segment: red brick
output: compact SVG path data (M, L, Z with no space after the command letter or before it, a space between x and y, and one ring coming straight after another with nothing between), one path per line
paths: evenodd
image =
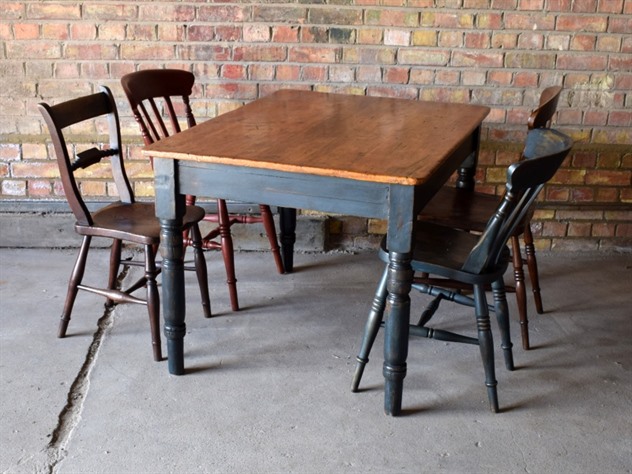
M71 24L69 28L70 30L70 37L74 40L92 40L96 39L97 35L97 28L95 24L85 23L78 24ZM123 35L116 39L123 39L125 35ZM100 37L100 39L108 39L104 38ZM102 30L99 28L99 32ZM124 33L124 27L123 30Z
M594 200L594 189L587 187L579 187L577 188L572 188L570 191L570 202L590 202Z
M619 201L619 192L620 188L612 187L604 187L602 186L595 189L595 196L594 200L597 202L608 202L610 203ZM625 191L623 188L621 191L621 197L620 201L625 202L624 195ZM632 192L631 195L632 198Z
M34 23L19 23L13 25L14 36L16 40L20 40L37 39L39 36L39 25Z
M485 49L489 47L491 38L490 33L484 32L466 32L464 36L464 43L467 48L478 49Z
M212 41L215 36L215 27L210 25L192 25L187 28L187 39L190 41Z
M304 23L307 18L307 8L290 6L279 6L257 5L253 7L252 16L252 20L267 23L292 23L290 24ZM223 21L243 21L247 14L242 11L239 15L242 19L230 18L230 15L224 15ZM213 20L209 19L209 21L217 21L221 20L218 18ZM199 18L203 20L208 18Z
M397 26L414 27L419 26L419 14L415 12L411 12L406 10L365 10L365 21L367 25Z
M440 85L451 85L456 86L460 85L460 71L442 70L444 71L437 71L435 75L435 84Z
M409 79L409 75L410 69L402 67L389 67L384 69L384 74L383 79L385 83L402 84L407 84Z
M567 230L567 235L570 237L587 237L591 235L591 223L573 222L569 222Z
M483 53L460 51L454 51L452 57L451 65L459 67L469 67L473 66L478 67L486 67L490 68L503 66L503 53L489 52Z
M460 31L439 31L438 44L441 48L454 48L463 46L464 37L464 33Z
M500 32L494 32L492 36L492 47L498 49L500 48L505 49L512 49L516 47L518 38L518 35L514 33Z
M605 223L595 223L592 227L591 235L598 237L611 237L615 236L615 232L616 226L615 224Z
M504 18L504 24L506 29L511 30L526 30L528 31L536 29L542 31L555 31L555 16L548 14L523 13L519 12L515 13L511 12L512 13L506 12Z
M598 7L598 13L623 13L624 0L600 0Z
M43 19L45 20L58 19L80 20L81 16L81 11L78 3L72 4L65 4L59 3L48 2L44 3L34 3L26 5L27 13L27 17L31 19Z
M194 6L173 4L161 4L157 2L140 3L138 16L140 21L165 21L167 18L169 21L182 22L186 22L194 20L195 16L195 10Z
M547 186L544 193L547 201L556 202L565 202L569 200L569 191L567 187L553 186Z
M572 39L570 45L570 50L585 51L594 51L595 49L597 39L596 35L588 34L576 34Z
M476 27L481 29L500 30L502 29L503 17L501 13L485 12L483 10L476 15Z
M595 170L588 170L586 173L586 184L593 184L597 185L602 184L608 185L631 186L632 172L623 170L621 171Z
M608 29L608 32L613 33L632 34L632 21L628 18L614 16L610 18Z
M282 61L286 59L287 51L285 47L268 45L257 45L255 46L248 46L236 47L234 53L234 60L239 61Z
M31 60L40 59L58 59L62 57L61 48L61 44L49 41L30 41L28 42L9 42L5 44L6 52L6 57L9 59L23 59L27 58Z
M607 55L570 54L569 54L558 54L556 66L559 69L579 70L600 71L605 70L608 62Z
M301 76L302 80L307 81L326 82L328 74L328 70L326 66L302 66Z
M555 66L555 61L556 55L552 53L520 52L515 52L513 51L506 54L505 62L507 67L526 69L553 69Z
M562 222L544 222L543 224L542 235L546 237L562 237L566 236L567 224Z
M282 64L276 67L276 79L279 81L297 81L300 76L301 70L300 66L288 65Z
M378 66L359 66L357 69L357 80L361 82L381 82L382 74L381 68Z
M64 49L64 59L91 60L96 60L117 59L118 53L118 48L114 45L102 44L84 44L68 43ZM122 45L122 56L126 59L144 59L157 58L160 50L166 48L157 46L150 47L135 45ZM138 54L139 51L143 51L145 53ZM172 52L174 48L170 48Z
M198 8L197 16L197 20L201 21L218 22L242 22L248 20L251 15L251 7L247 5L242 6L234 5L227 5L217 4L215 5L203 5ZM259 20L256 17L255 20Z
M589 16L567 15L560 15L557 20L556 27L557 31L580 31L585 32L589 31L596 32L605 32L608 25L608 18L601 16Z
M632 224L628 223L621 223L623 224L618 224L616 227L616 237L632 237Z
M218 98L231 99L252 100L257 97L257 84L237 83L223 83L221 84L210 84L206 86L206 92L208 97L216 99Z
M398 88L382 86L368 86L367 89L367 95L369 96L390 97L394 98L413 99L417 99L418 95L418 91L417 88L411 87L402 87Z
M248 68L249 79L257 81L263 80L268 81L274 79L275 68L273 65L257 64L252 64Z
M606 125L607 120L608 116L608 112L603 110L586 110L584 114L583 124L590 126L602 126Z
M246 72L246 66L241 64L224 64L221 68L221 77L229 79L246 79L247 75Z
M126 37L128 40L139 41L152 41L156 40L156 30L154 25L144 24L132 24L127 27Z
M310 8L308 12L308 22L313 24L340 25L358 25L362 24L362 10L358 9L321 8Z
M219 25L215 27L215 39L218 41L235 41L241 39L242 28L238 26L230 25Z
M99 2L85 2L83 5L83 14L85 19L91 19L103 22L110 20L130 21L136 19L138 15L138 7L132 3L106 4Z
M597 0L574 0L572 4L572 11L580 13L592 13L596 12L597 8Z
M544 7L544 0L519 0L518 9L522 11L526 11L530 10L541 11Z
M398 60L399 64L426 65L442 66L447 65L450 58L450 52L447 50L435 50L437 49L426 50L418 48L412 49L400 49L398 55Z
M299 28L296 26L288 26L283 25L279 26L272 26L272 41L276 43L293 43L298 42L298 38Z
M514 83L513 81L514 86L519 87L533 88L537 87L538 83L539 74L536 72L525 71L522 71L515 73L514 78Z

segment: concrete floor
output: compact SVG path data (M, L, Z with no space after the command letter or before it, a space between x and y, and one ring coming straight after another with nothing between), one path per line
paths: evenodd
M382 343L380 337L364 376L362 393L353 394L349 390L359 339L381 265L374 254L297 254L295 274L276 275L268 253L241 253L236 256L242 312L230 313L218 254L208 256L215 319L205 320L201 315L194 275L187 274L188 328L185 344L186 376L168 376L166 362L153 363L145 308L126 304L106 313L99 297L80 292L66 339L54 337L75 250L1 250L0 255L0 473L277 473L374 472L609 473L632 472L632 256L540 255L546 315L536 315L530 299L532 351L520 349L518 324L512 326L517 371L506 372L499 349L496 353L501 414L489 413L477 347L426 340L412 340L404 396L404 417L394 418L383 415ZM474 326L470 310L445 303L435 326L466 330ZM95 251L92 267L107 268L107 253ZM412 309L422 309L422 297L414 296ZM97 271L88 271L87 281L94 281ZM515 316L514 296L509 294L510 308Z

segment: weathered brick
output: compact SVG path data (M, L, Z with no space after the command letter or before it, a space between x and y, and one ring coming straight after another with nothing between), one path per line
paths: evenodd
M505 60L505 64L507 67L527 69L551 69L555 67L556 55L552 53L520 52L509 51L506 55Z
M272 26L272 41L278 43L294 43L298 42L299 26L289 26L281 25L279 26Z
M156 2L152 2L145 4L139 4L138 9L138 16L140 21L163 21L167 18L169 21L184 22L192 21L195 17L195 8L189 5L171 4L163 4Z
M3 195L15 197L16 196L26 196L26 180L4 179L1 185L1 191Z
M605 32L608 25L608 18L601 16L589 16L567 15L560 15L557 19L556 27L557 31L580 31L585 32L589 31L594 32Z
M424 65L445 66L448 62L450 58L450 52L447 50L439 50L431 49L425 50L416 48L410 49L402 48L398 54L398 60L399 64Z
M85 44L69 43L64 48L63 53L65 59L78 60L108 60L117 59L118 54L118 50L115 45L101 44ZM122 46L123 56L127 59L146 59L159 57L150 55L158 52L162 47L156 46L149 48L143 46L126 44ZM152 51L146 55L140 55L132 54L131 51L140 51L142 50L148 50Z
M339 53L339 49L328 47L320 47L299 46L289 49L289 60L297 62L322 63L335 63Z
M506 29L511 30L531 30L550 31L555 30L555 23L556 19L554 15L543 13L525 13L521 12L511 13L507 12L504 16L504 24Z
M322 82L326 81L328 74L328 67L324 66L309 65L301 67L301 79L305 81L311 81Z
M268 42L271 37L271 30L268 25L260 24L251 24L249 25L244 25L242 34L243 36L243 40L247 42Z
M484 52L453 51L451 65L459 67L484 67L491 68L503 66L503 54L496 52Z
M601 170L586 170L586 184L591 184L596 185L601 184L610 185L629 186L632 182L632 172L623 170L619 171Z
M251 64L248 68L249 79L257 81L269 81L274 79L275 69L274 65L258 64Z
M598 6L598 13L623 13L624 0L600 0Z
M133 3L105 4L101 2L85 2L83 5L83 14L85 19L91 19L103 22L110 20L120 20L129 21L138 17L138 7Z
M318 24L351 25L362 25L362 10L354 8L348 9L314 8L309 8L308 15L308 22L314 24Z
M28 58L32 60L37 59L58 59L62 57L61 44L48 41L31 41L27 42L10 42L5 45L6 51L6 57L9 59L21 59Z
M234 51L234 60L239 61L282 61L286 59L287 55L287 48L280 46L257 45L255 46L250 46L236 47Z
M409 46L411 36L410 31L404 30L397 30L387 29L384 33L384 44L394 46Z
M255 21L267 23L274 23L285 22L294 24L303 23L307 20L307 8L290 6L278 6L257 5L253 6L252 19ZM224 21L243 21L245 14L242 13L242 19L240 20L233 18L224 18Z
M79 3L72 4L68 4L49 2L44 3L35 3L27 4L26 7L27 18L34 19L41 19L46 20L59 19L78 20L82 17Z
M411 12L406 10L376 10L370 9L365 12L365 23L369 25L396 26L409 27L414 27L419 26L419 14L415 12Z
M418 30L413 32L412 39L412 46L436 46L438 36L436 31L428 30Z
M464 33L461 31L441 31L439 34L438 43L439 47L444 48L455 48L463 46L464 37Z

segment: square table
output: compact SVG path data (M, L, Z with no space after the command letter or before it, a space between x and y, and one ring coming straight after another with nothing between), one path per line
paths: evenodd
M410 264L414 222L419 211L460 165L457 186L473 187L481 124L490 109L483 106L288 90L281 90L146 147L143 154L154 158L156 213L160 221L163 263L162 305L167 343L169 373L179 375L184 373L183 339L185 332L185 307L182 234L180 230L186 194L280 206L281 241L286 269L291 272L296 208L371 218L387 219L388 245L390 256L383 374L385 378L385 412L392 415L400 414L408 348L409 298L413 273Z

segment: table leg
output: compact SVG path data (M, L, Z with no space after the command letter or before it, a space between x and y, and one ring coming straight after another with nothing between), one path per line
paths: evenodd
M280 207L278 209L280 220L280 229L281 233L280 237L281 249L281 254L285 271L285 273L291 273L293 270L293 256L294 246L296 239L296 209Z
M167 341L168 363L169 373L175 375L184 375L183 339L186 331L185 320L185 295L184 272L184 250L182 236L182 223L181 219L160 219L161 231L162 275L162 303L164 323L164 333Z
M410 294L413 272L411 265L411 253L390 252L387 282L388 296L386 306L384 356L383 374L385 379L385 391L384 408L387 415L397 416L401 414L403 383L407 371L406 362L408 351L408 347L410 312Z

